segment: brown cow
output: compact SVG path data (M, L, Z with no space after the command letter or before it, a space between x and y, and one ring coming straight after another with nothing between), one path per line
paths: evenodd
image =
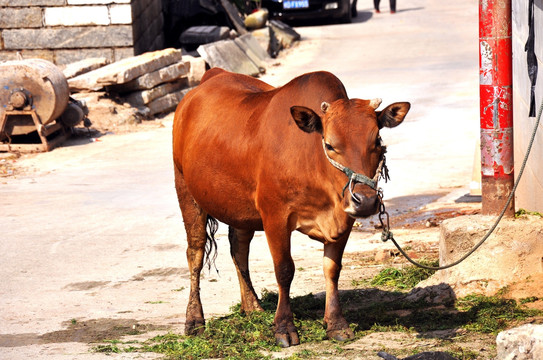
M342 314L338 296L338 283L343 252L355 219L377 213L376 179L385 151L379 136L379 128L396 126L402 122L410 107L407 102L395 103L378 112L379 100L348 99L343 83L329 72L317 72L301 75L282 87L275 88L257 79L215 68L208 71L197 88L188 93L176 109L173 128L173 153L176 188L187 234L187 257L191 275L191 284L185 328L187 334L200 334L203 330L204 318L199 291L199 281L207 246L213 245L212 237L206 233L206 225L216 224L215 218L229 225L229 237L232 257L237 270L241 293L241 310L247 313L261 309L250 279L248 262L249 246L255 231L264 230L272 257L279 291L279 298L274 322L276 342L283 347L300 344L290 305L289 292L295 269L290 250L292 231L297 230L324 244L324 272L326 292L325 321L328 337L340 340L352 338L353 334Z

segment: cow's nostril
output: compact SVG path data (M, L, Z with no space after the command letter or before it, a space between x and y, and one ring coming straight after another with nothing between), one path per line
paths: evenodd
M362 201L361 195L360 195L357 193L352 193L352 200L358 205L359 205L363 202Z

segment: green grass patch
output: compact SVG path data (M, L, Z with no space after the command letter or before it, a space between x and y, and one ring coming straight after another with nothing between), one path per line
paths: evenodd
M408 266L401 269L391 267L383 270L371 280L370 285L375 286L381 286L394 289L405 290L410 289L420 282L428 278L435 273L435 271L413 266ZM438 260L431 261L423 260L419 262L423 265L435 267L439 265Z
M536 216L543 217L543 213L528 211L522 208L515 212L515 218L518 218L524 215L531 215Z
M498 297L487 297L480 295L472 295L459 299L456 303L456 308L461 311L466 319L466 324L463 326L468 330L476 332L497 334L499 332L514 324L524 321L528 318L536 316L541 316L543 312L539 310L527 309L520 306L515 300Z
M494 334L506 328L517 325L538 316L543 316L543 312L525 308L514 300L505 299L500 296L490 297L471 295L447 304L438 304L428 303L424 300L415 301L407 301L405 291L410 284L417 283L430 273L413 275L410 269L406 268L398 275L394 275L394 288L403 291L371 288L342 291L340 296L346 318L355 332L356 339L377 332L400 332L429 334L433 331L440 330L465 328L468 334ZM130 352L155 352L163 355L168 359L182 359L193 360L211 358L248 360L271 359L271 352L280 350L275 344L273 329L273 321L278 298L276 293L264 291L261 297L261 304L265 311L246 315L241 313L239 304L233 307L227 316L208 319L202 336L186 336L170 333L158 336L141 343L125 343L114 341L94 347L93 351L107 353ZM324 298L310 294L291 298L291 304L302 344L320 344L299 351L290 356L289 360L296 360L326 357L330 354L339 354L343 351L343 344L334 341L323 343L326 338L326 333L323 321L324 309ZM461 359L475 359L474 354L453 344L453 339L443 340L448 343L452 354L461 355ZM536 298L528 298L524 302L536 301Z

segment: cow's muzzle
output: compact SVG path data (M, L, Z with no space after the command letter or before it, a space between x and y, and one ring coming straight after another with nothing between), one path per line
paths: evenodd
M386 182L389 178L388 169L386 165L386 159L385 155L386 151L386 146L381 143L383 150L375 175L373 178L355 172L349 168L341 164L329 157L326 151L326 145L323 138L323 145L325 156L333 166L344 173L349 178L343 189L343 195L345 198L345 192L348 188L350 196L349 202L345 211L355 217L366 217L375 214L378 208L378 189L377 185L379 178L383 178ZM354 192L353 189L358 184L360 184L368 186L376 192L369 196L358 192Z
M358 192L351 192L350 198L345 199L348 203L345 210L349 215L356 218L359 217L367 217L376 214L378 210L378 197L377 192L369 196Z

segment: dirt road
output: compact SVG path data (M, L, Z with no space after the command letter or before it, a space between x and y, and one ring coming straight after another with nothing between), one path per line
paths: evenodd
M182 331L189 284L183 227L174 191L171 158L171 119L170 115L149 130L130 133L106 135L93 142L83 137L49 153L20 157L14 165L15 175L0 178L0 278L0 359L99 359L107 355L90 353L91 342L141 331L146 339L155 331ZM477 4L470 1L413 0L399 3L396 15L387 14L384 1L382 14L372 14L369 1L358 3L360 15L353 24L297 28L303 39L297 46L283 53L262 79L278 86L303 72L322 69L335 73L344 83L351 97L382 98L384 104L399 101L411 101L412 109L405 124L382 135L389 148L388 159L392 181L384 186L388 209L398 219L395 234L401 241L423 244L432 251L438 239L438 227L424 227L427 222L432 225L450 209L476 209L478 205L465 207L454 202L468 191L478 125ZM207 317L224 313L239 300L237 280L229 255L225 226L219 229L218 273L213 269L206 273L202 286L203 305ZM321 245L296 233L293 254L298 270L292 287L294 295L323 292ZM379 268L362 268L356 261L361 252L384 254L392 245L381 243L370 219L362 223L360 230L354 233L346 250L345 270L342 274L342 286L349 286L350 280L367 276ZM277 289L263 233L254 239L251 265L256 291ZM121 354L119 358L154 358L147 354Z

